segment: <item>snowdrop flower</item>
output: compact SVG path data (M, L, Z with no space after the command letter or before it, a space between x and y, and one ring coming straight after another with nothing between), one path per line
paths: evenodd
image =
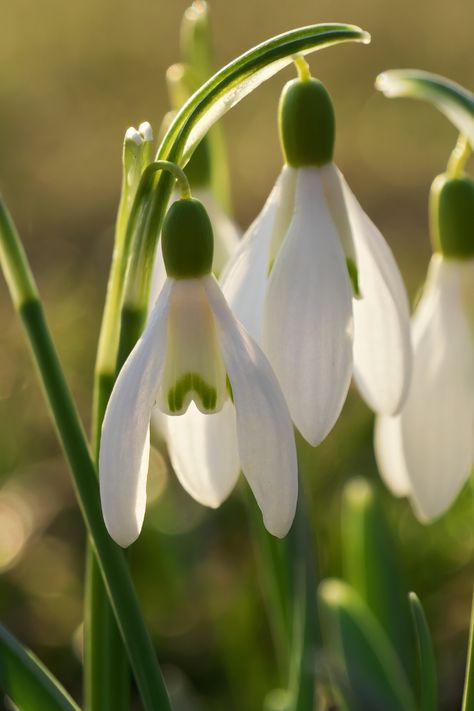
M265 206L242 240L222 277L222 289L236 316L262 346L272 365L283 389L293 421L305 439L313 445L319 444L335 424L345 400L352 373L365 400L375 411L392 414L398 412L406 395L411 366L408 304L402 280L392 254L381 234L362 209L339 171L332 161L335 131L334 112L329 94L321 83L307 75L285 85L280 102L280 135L286 162Z
M204 138L198 146L186 167L186 173L195 197L201 201L206 209L213 227L214 237L214 248L212 266L213 273L218 277L221 273L235 250L241 238L241 232L237 226L224 211L217 201L211 187L211 170L208 140ZM161 249L157 249L153 270L152 281L150 292L150 308L152 308L166 280L166 270Z
M213 247L212 229L205 209L198 200L187 198L174 203L167 214L162 233L162 249L168 276L142 335L119 374L106 411L102 432L99 465L101 499L104 518L110 535L123 547L130 545L139 535L144 517L149 450L149 424L154 403L173 420L180 420L193 403L207 420L223 413L227 426L224 438L214 441L205 454L215 465L210 476L199 470L193 480L191 472L187 488L197 499L216 506L231 492L241 468L262 510L265 526L276 536L286 535L294 516L297 496L297 467L293 428L285 402L277 381L263 353L233 316L211 271ZM230 466L220 469L219 462L224 459ZM188 448L195 446L191 437Z
M376 425L375 438L376 455L382 477L395 495L409 497L420 520L426 522L439 516L449 508L469 476L474 460L474 183L465 176L454 178L442 175L433 182L431 204L431 226L435 250L429 266L426 282L413 318L414 365L411 389L401 413L396 418L380 417Z

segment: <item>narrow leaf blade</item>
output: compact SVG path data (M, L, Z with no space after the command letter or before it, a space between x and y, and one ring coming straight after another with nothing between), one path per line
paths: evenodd
M433 104L449 119L458 130L467 137L472 147L474 147L474 94L458 84L442 76L415 69L387 70L378 76L375 84L376 88L384 93L388 98L399 97L409 97L427 101Z
M318 49L343 42L352 41L369 43L370 35L358 27L346 24L331 23L308 26L290 31L270 39L251 49L231 62L211 77L186 103L177 115L160 146L157 158L167 157L173 160L179 160L184 157L184 163L196 146L212 125L236 104L266 80L291 63L293 56L297 54L307 54Z
M385 519L383 511L373 486L363 478L356 478L349 482L344 489L342 513L342 548L344 579L358 592L389 638L411 682L415 683L416 654L412 620L408 598L408 590L403 581L403 576L396 555L396 548Z
M42 711L46 709L50 711L79 711L79 708L66 692L59 682L37 658L32 652L21 645L4 627L0 625L0 688L13 702L22 711Z
M383 630L364 602L352 587L339 580L331 579L323 582L318 590L321 621L324 642L334 686L351 711L415 711L416 706L410 686L400 662Z
M412 591L409 595L409 600L417 642L418 648L420 679L420 701L419 705L420 711L434 711L438 708L437 691L437 679L436 664L429 630L423 608L416 594Z

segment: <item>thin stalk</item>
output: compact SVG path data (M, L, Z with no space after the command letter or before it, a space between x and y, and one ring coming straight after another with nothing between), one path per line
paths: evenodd
M291 577L290 596L292 615L292 632L291 636L289 677L290 711L316 711L315 687L317 650L321 645L316 598L317 580L316 559L311 526L309 520L301 476L297 509L294 522L287 541Z
M86 554L86 574L84 612L84 703L86 711L130 711L130 671L127 654L121 637L102 577L100 566L95 557L91 540L88 538ZM92 444L94 460L97 467L100 437L100 430L105 410L113 385L113 378L98 377L95 382L92 433Z
M311 528L306 509L303 490L301 486L295 519L286 539L280 541L272 536L265 530L258 507L249 496L249 506L265 594L269 623L273 638L281 677L281 684L288 687L288 711L315 711L315 670L316 654L320 638L316 600L317 579L316 564Z
M102 578L100 568L93 551L92 544L88 536L86 547L85 591L84 608L84 703L86 711L128 711L130 704L130 672L126 654ZM114 381L114 367L118 343L119 313L123 288L123 274L125 270L127 224L132 200L127 173L124 169L122 189L116 224L114 247L98 344L94 377L92 416L92 453L97 468L101 426Z
M472 151L470 143L466 136L462 134L460 134L455 147L452 152L448 161L446 172L450 177L455 178L461 177L464 171L465 165L470 156Z
M462 711L474 711L474 592L473 596L471 612L469 637L465 681L464 687Z
M34 280L21 243L12 221L2 201L0 201L0 261L15 306L22 321L58 435L71 471L76 496L94 548L122 637L134 672L140 694L146 711L163 711L171 708L160 670L150 638L147 632L123 552L110 538L104 524L101 511L98 485L95 468L78 414L60 364L45 318Z

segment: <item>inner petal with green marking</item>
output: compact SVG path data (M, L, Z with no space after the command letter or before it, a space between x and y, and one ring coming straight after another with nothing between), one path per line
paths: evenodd
M170 300L167 330L167 349L165 363L157 403L161 410L167 414L178 415L186 411L192 400L202 413L212 413L220 410L229 395L227 387L227 374L221 357L213 314L208 303L207 296L200 279L180 279L175 282Z

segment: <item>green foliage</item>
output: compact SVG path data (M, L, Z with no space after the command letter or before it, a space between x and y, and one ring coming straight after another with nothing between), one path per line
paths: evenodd
M336 579L329 579L320 584L319 591L319 603L322 628L328 664L337 696L341 698L349 711L415 711L416 706L408 680L401 664L382 627L362 599L352 587Z

